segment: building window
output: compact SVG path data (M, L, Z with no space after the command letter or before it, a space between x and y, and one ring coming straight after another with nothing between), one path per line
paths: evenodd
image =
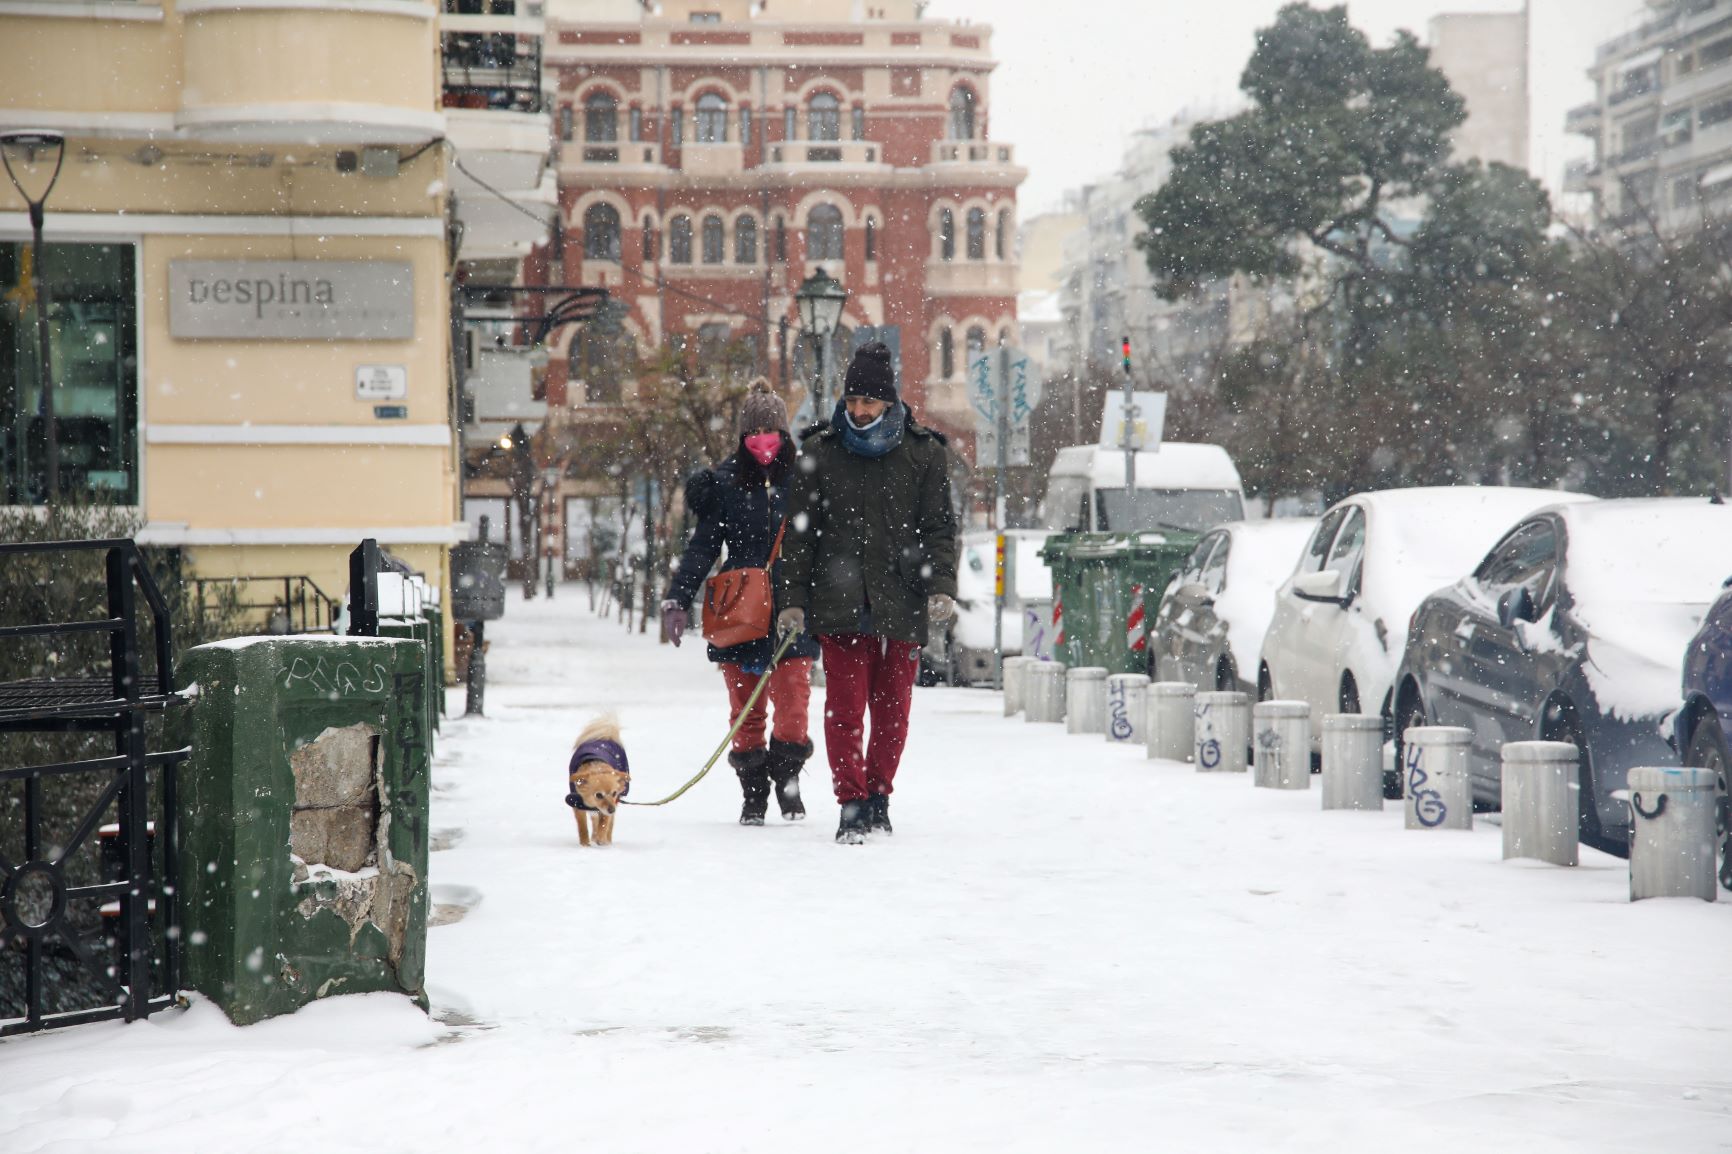
M743 106L740 110L740 141L742 145L750 145L752 141L753 118L751 109Z
M835 95L825 92L817 92L811 97L808 107L808 138L813 141L832 142L840 140L840 103Z
M702 258L704 264L721 264L724 260L725 252L723 223L720 217L711 215L705 217L702 223Z
M673 108L670 114L670 138L676 148L684 140L684 112L682 108Z
M787 141L792 141L796 139L797 123L797 110L789 106L785 111L784 133L783 138Z
M973 89L965 85L959 85L952 89L949 101L949 131L951 140L971 140L975 138L976 124L976 97Z
M1007 241L1010 224L1010 210L1001 210L997 217L995 237L995 258L1001 261L1007 259Z
M877 226L874 218L868 218L865 223L864 237L865 257L866 262L875 262L877 258L876 251Z
M691 24L708 25L719 25L722 21L722 14L718 11L695 11L690 13L689 19Z
M985 240L985 227L986 215L984 209L974 208L968 211L966 219L966 255L969 260L985 260L986 245Z
M746 265L756 264L758 257L758 231L755 218L749 215L740 217L736 224L735 262L739 264Z
M575 111L571 105L562 103L559 108L559 128L560 140L568 142L574 140L575 122Z
M954 230L954 213L950 208L946 207L941 209L939 217L939 238L940 258L945 261L950 261L955 259L956 248Z
M619 213L611 205L604 203L594 203L584 213L585 257L590 260L617 261L621 260L621 225Z
M787 237L785 221L781 218L777 218L775 222L774 239L774 260L779 263L785 263L787 259Z
M731 337L731 326L725 322L708 322L700 325L697 332L697 351L700 362L713 365L721 361L724 356Z
M854 141L864 141L866 137L866 128L865 109L861 106L854 106L851 111L851 136Z
M939 378L946 380L951 379L955 373L954 352L952 331L947 327L939 329L938 338L938 350Z
M585 101L585 141L591 143L615 143L618 138L618 104L612 95L604 91L598 91L590 94Z
M1701 108L1698 113L1698 127L1706 128L1732 119L1732 99L1725 99Z
M812 209L808 218L808 260L841 260L844 256L844 225L841 211L833 205L821 204Z
M659 246L653 219L646 215L643 221L642 234L642 259L646 262L653 262L658 258Z
M643 129L643 113L641 108L633 107L629 109L628 118L629 133L631 142L642 142L644 138Z
M966 356L965 365L971 365L977 357L985 352L987 338L985 329L977 326L968 329L966 337Z
M708 93L698 98L695 122L696 142L703 144L717 144L727 142L727 103L720 95Z
M625 307L616 301L609 301L601 307L590 321L578 327L571 342L568 360L568 377L582 387L584 400L590 404L619 404L622 399L622 383L632 369L636 356L635 342L624 325Z
M62 494L95 494L116 503L130 505L138 502L136 429L138 424L137 307L134 285L134 245L50 244L44 247L46 271L53 284L49 321L55 404L56 460ZM0 242L0 504L35 505L46 500L46 432L42 416L36 317L28 244Z
M692 227L690 217L678 214L670 223L669 238L669 262L675 264L690 264L692 260Z

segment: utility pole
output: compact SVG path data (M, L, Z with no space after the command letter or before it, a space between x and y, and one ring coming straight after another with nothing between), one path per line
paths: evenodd
M994 390L996 423L997 453L993 523L996 531L994 658L994 688L1003 690L1003 622L1005 602L1004 576L1006 489L1010 427L1010 350L1007 344L999 344L999 371Z

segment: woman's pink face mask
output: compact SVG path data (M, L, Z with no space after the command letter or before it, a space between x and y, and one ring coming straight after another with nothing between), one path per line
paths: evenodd
M761 465L768 466L781 450L782 436L778 431L750 435L745 438L745 447Z

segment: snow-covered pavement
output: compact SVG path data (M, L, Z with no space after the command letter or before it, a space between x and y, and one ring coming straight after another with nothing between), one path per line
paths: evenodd
M893 813L898 833L857 848L831 844L837 814L818 758L807 778L808 822L737 827L738 789L725 764L674 806L623 812L613 848L580 850L564 797L564 764L577 729L599 708L618 711L635 768L633 799L653 800L691 776L725 731L722 685L695 644L676 651L594 617L576 588L554 600L515 604L490 634L488 719L447 722L436 766L432 825L450 845L431 857L436 902L473 905L461 920L431 929L428 966L435 1020L390 995L336 998L284 1019L235 1030L207 1003L131 1026L105 1025L0 1043L0 1151L75 1152L519 1152L1042 1151L1711 1151L1732 1147L1732 907L1688 901L1628 902L1625 863L1585 850L1576 870L1500 862L1499 831L1409 833L1399 814L1321 813L1318 792L1283 794L1001 716L997 694L921 689Z

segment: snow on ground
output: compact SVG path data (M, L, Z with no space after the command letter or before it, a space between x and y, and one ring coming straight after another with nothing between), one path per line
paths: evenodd
M517 605L490 633L488 719L447 722L436 766L432 826L455 844L431 857L436 901L474 904L462 920L430 930L431 1021L401 997L338 997L286 1018L236 1030L208 1002L130 1026L102 1025L0 1043L0 1151L25 1152L469 1152L479 1145L516 1152L1042 1151L1700 1151L1732 1149L1732 1008L1725 977L1732 950L1732 907L1679 900L1628 904L1625 864L1588 850L1577 870L1500 862L1499 831L1407 832L1395 808L1381 814L1320 813L1319 791L1282 794L1002 716L995 693L922 689L893 815L899 832L859 848L831 844L836 815L823 772L806 777L812 817L802 825L738 828L736 786L725 765L672 807L625 811L611 850L580 849L561 795L570 742L594 709L615 708L625 724L637 800L657 798L693 774L724 732L721 683L694 645L676 651L592 617L579 590Z

